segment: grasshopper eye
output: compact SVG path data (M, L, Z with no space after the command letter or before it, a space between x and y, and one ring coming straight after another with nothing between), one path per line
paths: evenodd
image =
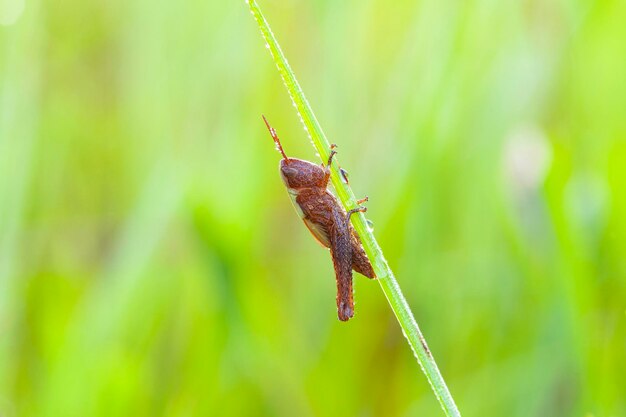
M298 170L296 168L290 167L286 165L284 165L281 167L281 171L284 176L288 178L291 177L292 177L298 174Z

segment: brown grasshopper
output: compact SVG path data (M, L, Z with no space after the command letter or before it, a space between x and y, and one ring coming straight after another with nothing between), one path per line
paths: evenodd
M331 151L326 165L318 165L308 161L287 157L283 149L275 130L263 116L266 125L282 157L279 167L281 177L287 189L296 210L314 237L325 247L330 249L336 276L337 290L336 300L339 320L346 321L353 317L354 313L352 270L360 273L369 278L376 278L373 268L365 253L360 240L350 222L350 216L356 212L366 212L366 207L359 206L346 212L342 206L327 188L330 176L330 167L333 157L336 153L335 146L331 144ZM368 198L356 201L358 205L366 202Z

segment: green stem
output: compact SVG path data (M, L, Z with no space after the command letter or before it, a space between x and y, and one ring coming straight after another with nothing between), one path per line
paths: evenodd
M352 223L362 242L365 250L372 264L382 289L415 355L435 394L447 416L461 416L412 313L372 231L368 226L365 217L362 213L352 216ZM280 47L269 26L255 0L247 0L248 5L257 22L275 63L308 134L315 148L323 161L327 161L330 151L330 145ZM355 196L349 185L343 181L338 168L337 158L334 158L331 170L331 180L338 196L347 210L357 207Z

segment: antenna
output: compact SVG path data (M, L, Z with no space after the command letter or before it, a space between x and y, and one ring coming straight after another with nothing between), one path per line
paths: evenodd
M284 160L288 161L289 159L286 155L283 149L275 129L271 127L264 115L262 115L262 117L274 141L276 145L277 150L282 154Z

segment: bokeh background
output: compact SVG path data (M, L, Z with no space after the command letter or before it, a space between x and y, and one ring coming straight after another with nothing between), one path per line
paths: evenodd
M277 129L290 156L317 160L244 1L79 1L1 0L0 15L0 416L440 416L441 412L376 282L356 276L357 316L347 324L336 321L334 276L329 254L316 244L293 210L277 172L278 156L259 115L264 112ZM368 217L464 416L626 416L626 3L621 1L498 1L268 0L260 2L331 142L339 144L339 158L357 195L370 195Z

